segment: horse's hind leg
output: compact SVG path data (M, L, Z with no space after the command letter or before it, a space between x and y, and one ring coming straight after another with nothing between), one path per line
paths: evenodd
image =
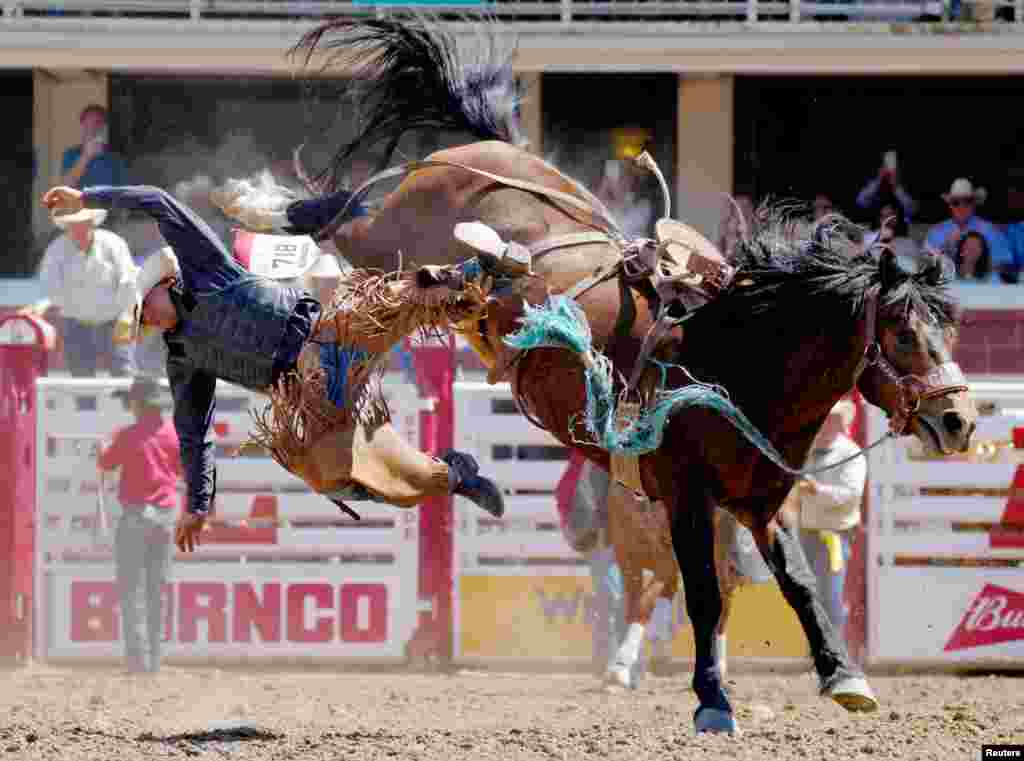
M797 539L789 530L773 521L752 530L763 557L772 569L784 597L796 613L808 640L823 695L830 697L849 711L875 711L878 707L878 703L862 672L853 662L840 635L832 625L826 612L817 595L815 579Z
M622 575L622 586L626 631L606 672L606 682L625 687L635 687L637 664L646 626L657 595L657 590L645 589L642 568L630 558L629 548L623 547L621 542L615 542L615 550L616 560Z
M739 585L738 574L732 559L732 549L736 540L736 521L733 516L721 509L715 509L713 515L713 523L715 539L714 550L714 561L719 583L722 602L722 612L715 641L714 653L721 677L725 678L727 671L727 643L726 634L735 592Z
M683 579L688 614L693 627L695 644L695 659L693 687L700 703L694 715L696 732L737 732L737 727L715 656L715 638L718 633L722 611L722 600L714 560L714 532L712 522L712 506L709 499L701 492L693 492L694 499L688 503L685 495L678 498L672 530L673 544Z

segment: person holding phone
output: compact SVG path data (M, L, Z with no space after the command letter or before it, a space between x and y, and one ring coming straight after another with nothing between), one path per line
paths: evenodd
M82 142L65 150L62 159L61 177L57 184L80 189L91 185L125 185L127 180L127 172L122 158L116 153L109 150L108 111L100 104L90 104L81 111L80 119Z
M882 164L876 176L870 179L861 190L858 195L856 201L859 207L866 210L879 208L887 198L895 198L902 210L902 217L908 226L912 223L913 216L917 208L917 202L912 198L903 185L900 171L898 155L895 151L889 150L883 155Z

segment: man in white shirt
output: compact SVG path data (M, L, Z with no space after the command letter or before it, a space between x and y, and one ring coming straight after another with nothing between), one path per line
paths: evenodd
M111 354L110 372L114 376L134 375L134 348L130 333L132 309L135 305L135 283L137 270L126 242L113 232L99 228L107 215L104 210L84 209L73 214L52 217L53 223L65 231L47 247L38 274L47 298L25 310L39 315L52 305L60 309L63 319L64 360L67 368L73 377L95 376L99 354Z
M843 633L848 613L844 598L844 588L853 531L861 522L861 504L867 476L867 465L864 457L856 457L849 462L800 481L795 485L792 497L798 510L801 542L809 563L817 578L819 596L838 632ZM826 419L813 444L807 463L807 468L818 468L839 462L857 453L860 448L846 435L855 413L854 402L844 398L835 406Z

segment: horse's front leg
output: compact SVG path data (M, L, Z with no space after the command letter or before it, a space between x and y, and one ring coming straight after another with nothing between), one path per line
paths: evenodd
M808 640L819 681L822 695L830 697L849 711L877 711L878 703L863 673L852 661L840 634L833 626L817 594L814 576L793 530L785 528L773 520L765 526L751 529L764 559L772 569L784 597L796 613Z
M677 500L672 527L672 536L674 548L683 579L688 614L693 626L695 645L695 659L693 687L700 703L694 715L696 732L737 732L737 724L724 686L716 657L715 644L719 631L723 608L714 555L715 539L712 514L714 508L709 497L697 491L691 495L680 495Z

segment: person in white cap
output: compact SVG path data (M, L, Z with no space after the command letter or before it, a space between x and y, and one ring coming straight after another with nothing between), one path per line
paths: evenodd
M41 315L53 305L61 310L65 366L74 378L96 376L99 355L108 354L111 358L110 371L113 376L129 376L134 374L134 348L127 329L135 299L135 281L137 273L127 242L112 231L99 229L108 214L100 209L80 209L71 214L51 214L52 222L64 232L46 248L40 267L39 276L46 298L21 311Z
M969 232L979 232L988 243L993 269L1001 272L1013 268L1013 256L1009 243L1004 234L989 221L977 215L977 207L985 202L987 194L984 188L976 188L968 178L958 178L952 184L949 191L942 196L950 209L951 218L932 227L926 238L926 247L942 253L951 258L955 257L961 239Z
M426 497L459 493L496 517L504 513L503 495L495 483L478 475L478 465L470 455L452 450L438 459L412 448L388 423L388 412L372 381L389 349L402 336L391 335L405 324L385 332L360 331L352 326L365 323L342 300L323 305L303 289L283 285L246 269L233 257L201 218L162 189L143 187L91 187L82 192L62 186L46 191L41 203L59 213L77 213L83 209L115 207L143 211L156 220L171 250L156 253L145 262L137 280L138 312L141 324L163 330L168 350L167 370L174 400L174 417L187 484L187 508L177 525L175 541L184 552L195 548L216 492L214 448L208 436L215 409L215 389L218 378L269 395L272 403L256 417L256 440L277 462L346 511L345 499L372 499L410 508ZM297 275L293 253L303 251L311 257L312 241L271 250L270 269L281 269L285 278ZM480 312L470 292L453 292L439 303L460 319ZM415 286L388 280L379 281L388 307L419 294Z

